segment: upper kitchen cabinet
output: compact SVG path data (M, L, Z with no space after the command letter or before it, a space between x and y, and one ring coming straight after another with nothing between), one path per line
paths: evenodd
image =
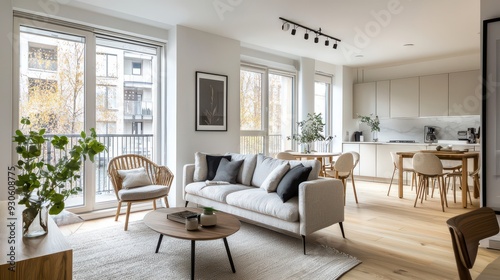
M480 83L481 79L480 70L473 70L471 71L457 72L449 74L449 115L452 116L475 115L480 115L481 105L480 95L481 91Z
M444 116L448 116L448 74L439 74L437 75L421 76L419 80L420 87L419 90L420 94L419 107L419 117Z
M369 82L365 83L354 84L353 91L353 118L358 118L358 115L362 115L366 116L375 113L376 95L376 82Z
M390 109L390 81L378 81L376 84L376 115L382 118L386 118L390 117L390 113L389 115Z
M390 81L390 117L393 118L419 117L419 77L412 77L410 78L396 79Z

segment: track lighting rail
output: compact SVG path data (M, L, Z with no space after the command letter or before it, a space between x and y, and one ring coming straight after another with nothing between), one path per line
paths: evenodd
M279 19L287 23L291 24L295 27L300 27L308 31L314 32L317 36L323 36L337 42L341 42L341 40L337 38L326 34L321 31L321 27L317 30L307 27L303 25L290 20L286 19L282 17L279 17Z

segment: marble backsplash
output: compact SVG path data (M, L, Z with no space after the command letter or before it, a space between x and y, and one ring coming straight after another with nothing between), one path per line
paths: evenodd
M457 133L459 131L465 131L470 127L476 128L476 132L480 125L480 116L464 116L460 117L446 117L424 118L400 119L380 118L380 131L378 134L379 142L386 142L390 140L414 140L417 142L424 143L424 126L432 126L436 127L436 131L437 139L442 140L458 140ZM369 128L364 124L359 124L359 130L363 131L364 141L372 141L372 134ZM351 136L354 132L350 132Z

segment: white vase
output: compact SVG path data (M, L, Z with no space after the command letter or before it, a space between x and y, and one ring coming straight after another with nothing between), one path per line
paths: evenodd
M373 142L377 142L378 140L378 131L372 131L372 140Z
M200 216L200 224L203 226L215 226L217 222L217 216L214 214L206 214L202 213Z

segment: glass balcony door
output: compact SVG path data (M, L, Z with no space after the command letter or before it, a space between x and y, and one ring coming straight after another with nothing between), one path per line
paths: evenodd
M16 18L15 32L19 35L15 64L20 69L15 81L17 95L14 99L15 108L18 108L14 117L17 124L22 117L30 117L33 129L46 129L46 136L50 137L55 134L68 136L72 143L76 141L80 132L92 127L96 128L99 140L107 146L109 152L98 155L94 164L86 162L79 185L83 189L80 193L69 198L65 206L75 212L85 212L117 206L116 197L107 175L107 165L111 158L127 153L140 154L155 160L160 153L155 147L159 124L156 118L160 88L159 77L161 46L115 37L110 38L85 30L20 18ZM56 160L61 155L55 154L49 142L45 148L46 160ZM136 71L139 64L141 71Z
M288 73L272 72L265 69L251 68L243 68L240 72L240 152L246 154L261 153L272 156L281 151L291 149L292 143L286 138L292 134L294 95L294 76Z

